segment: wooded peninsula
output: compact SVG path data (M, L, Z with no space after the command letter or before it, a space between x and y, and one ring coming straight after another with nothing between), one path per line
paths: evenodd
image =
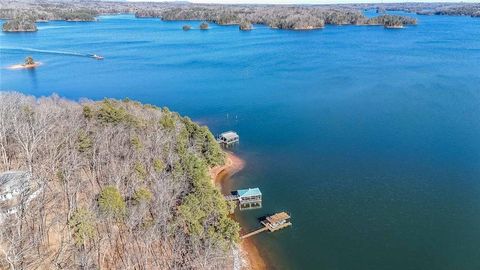
M35 31L35 22L41 22L53 20L76 21L96 21L96 16L112 14L134 14L139 18L159 18L163 20L198 20L212 22L221 25L238 25L243 29L249 29L248 24L262 24L276 29L308 30L322 28L326 25L383 25L387 27L401 27L418 23L415 19L407 16L385 15L383 11L402 11L433 15L465 15L475 17L480 17L480 4L466 3L419 3L385 4L303 5L230 5L208 4L194 4L186 2L161 3L157 2L122 2L100 1L54 1L44 0L36 1L22 0L18 1L0 0L0 19L8 20L3 27L3 31ZM366 9L376 9L380 16L372 18L366 18L362 12Z
M208 169L224 163L225 155L209 130L167 109L128 100L72 101L55 96L37 98L14 92L0 92L0 184L13 192L0 200L3 211L0 216L0 269L226 269L232 265L232 251L239 240L239 224L229 217L232 207L212 184Z

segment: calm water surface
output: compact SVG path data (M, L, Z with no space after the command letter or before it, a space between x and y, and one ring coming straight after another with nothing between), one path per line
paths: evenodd
M56 93L69 98L130 98L170 108L208 125L215 133L230 129L238 130L242 143L236 150L247 162L247 167L229 183L230 189L259 186L264 195L264 207L259 210L238 213L238 217L247 231L259 226L255 218L284 209L292 214L294 226L278 233L258 235L255 240L266 258L275 269L404 270L413 269L480 270L480 20L466 17L419 16L420 25L400 30L387 30L382 27L329 26L322 30L303 32L273 30L260 26L250 32L241 32L234 26L212 26L211 30L182 32L183 22L165 22L155 19L136 19L130 15L102 17L98 23L73 23L61 22L39 23L39 32L24 34L0 34L0 90L15 90L38 96ZM27 54L44 64L36 70L8 70L3 67L22 62ZM105 61L97 61L79 54L94 53L105 56Z

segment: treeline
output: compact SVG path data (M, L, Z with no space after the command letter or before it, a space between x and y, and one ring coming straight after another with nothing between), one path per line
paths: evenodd
M268 25L273 28L283 29L304 30L323 28L325 24L338 25L363 25L378 24L382 22L388 23L394 19L396 23L409 24L416 24L416 20L411 18L404 17L392 19L393 18L380 18L376 20L371 20L365 17L360 11L351 9L339 9L319 7L276 6L222 6L213 5L209 6L185 6L161 11L141 10L134 13L138 17L156 17L165 20L199 20L210 21L222 25L240 25L243 23L248 23Z
M464 3L460 2L442 3L424 3L418 2L416 3L396 3L374 4L361 4L353 5L354 7L366 9L376 9L380 11L402 11L411 13L415 13L421 15L442 15L463 16L480 17L480 3Z
M95 17L99 14L95 10L87 9L77 9L73 10L65 9L52 8L52 9L47 8L33 9L6 9L2 8L0 11L0 19L9 20L19 18L26 19L33 22L44 21L58 20L73 21L95 21Z
M26 171L32 174L31 181L40 187L38 196L30 202L23 200L19 212L0 225L0 269L227 269L231 262L231 250L239 239L239 225L228 216L232 208L212 184L208 172L209 167L224 163L224 154L207 128L200 126L188 119L166 109L127 100L83 101L79 103L53 96L38 99L13 92L0 92L0 171Z
M27 2L20 4L4 0L0 0L0 3L4 2L0 11L0 19L12 19L25 16L34 21L56 20L79 21L93 21L96 15L107 14L130 13L139 18L160 18L164 20L197 20L213 22L222 25L238 25L261 24L280 29L307 30L321 28L328 24L337 25L361 25L376 24L384 20L380 19L374 21L370 20L363 15L360 8L346 5L311 6L259 5L231 5L176 3L152 3L144 2L140 3L124 2L92 1L82 1L78 2L70 1L54 2L56 1L34 2ZM413 23L411 19L403 19L395 22Z
M384 25L386 27L402 27L405 25L413 25L417 23L415 18L405 17L406 16L390 15L382 15L377 17L371 18L368 20L368 24Z
M72 21L89 21L94 20L96 16L104 14L116 14L123 13L134 14L140 18L146 17L161 18L165 20L200 20L213 22L222 25L249 23L254 24L263 24L274 28L285 29L311 29L320 28L327 24L338 25L363 25L378 24L384 20L386 26L414 23L411 18L393 19L378 18L371 20L365 17L361 12L365 9L376 9L381 12L386 11L402 11L420 14L435 15L460 15L476 17L480 16L480 4L476 3L401 3L367 4L310 5L240 5L200 4L193 4L186 2L128 2L94 1L71 1L67 0L61 1L50 0L38 1L18 1L0 0L0 19L9 20L17 18L27 18L31 21L63 20Z

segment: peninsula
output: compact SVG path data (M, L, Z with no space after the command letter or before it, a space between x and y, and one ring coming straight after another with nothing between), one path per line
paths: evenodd
M2 31L7 32L36 32L37 28L35 22L26 18L16 18L7 21L3 23L2 27Z
M29 267L50 268L54 265L88 269L123 269L127 268L150 269L228 269L232 267L233 255L239 241L239 224L229 217L231 209L220 192L211 182L209 168L224 165L226 161L224 153L208 129L167 109L128 100L83 101L79 103L55 96L37 98L14 92L0 92L0 118L2 122L0 141L0 183L14 185L19 181L30 187L18 195L8 197L10 210L0 216L0 250L5 251L0 258L0 269Z

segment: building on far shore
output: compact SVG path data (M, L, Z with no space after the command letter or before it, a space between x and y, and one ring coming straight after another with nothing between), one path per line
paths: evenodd
M0 224L5 220L11 215L18 213L21 209L22 205L28 204L28 202L37 196L39 192L39 188L34 188L31 181L31 174L25 171L9 171L0 173Z

